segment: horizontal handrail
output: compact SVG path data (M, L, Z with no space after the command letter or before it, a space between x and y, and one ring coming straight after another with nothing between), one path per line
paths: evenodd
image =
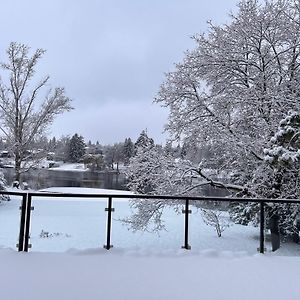
M276 199L272 198L253 198L231 197L202 196L195 196L163 195L136 194L96 194L76 193L46 192L18 192L0 191L0 194L9 195L14 195L18 196L29 195L33 197L37 196L40 197L66 198L73 198L71 197L80 198L108 198L108 197L120 199L147 199L170 200L178 200L201 201L211 201L234 202L253 202L258 203L262 202L275 203L293 203L298 204L300 203L300 199L284 199L280 198Z
M1 194L6 195L10 195L21 196L25 196L28 194L24 192L18 192L8 191L0 190L0 196Z

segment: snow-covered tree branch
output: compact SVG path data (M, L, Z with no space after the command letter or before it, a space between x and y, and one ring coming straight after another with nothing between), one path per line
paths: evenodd
M238 5L238 12L230 15L231 19L226 25L216 25L212 22L208 23L208 32L194 35L195 48L186 52L183 61L175 65L175 70L166 74L165 82L161 86L155 102L169 108L169 118L167 126L171 141L197 148L204 145L210 148L210 156L202 158L197 161L169 158L153 149L149 149L133 158L131 167L137 177L132 176L131 187L137 191L174 194L199 194L201 188L206 184L242 195L276 198L299 198L299 137L298 118L300 110L300 18L299 1L265 1L262 5L256 0L241 0ZM232 216L244 216L243 224L253 221L257 214L256 205L243 206L235 205L232 209ZM282 206L281 222L288 229L298 212L292 207ZM269 214L269 218L281 209L272 207ZM289 210L291 218L286 218ZM140 183L137 178L142 178ZM143 181L143 187L139 186Z

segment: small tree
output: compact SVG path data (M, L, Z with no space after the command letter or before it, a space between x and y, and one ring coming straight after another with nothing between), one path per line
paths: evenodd
M7 73L0 77L0 129L4 134L10 145L15 161L15 180L20 181L22 163L27 160L26 152L32 149L32 144L37 137L43 135L56 116L71 109L70 100L65 94L64 88L58 87L53 89L49 89L43 97L41 94L42 90L48 86L49 76L46 76L38 82L33 82L37 64L45 52L43 49L37 49L30 57L29 52L30 48L23 44L15 43L11 43L7 50L8 60L6 63L1 63L1 69ZM31 161L34 162L34 156L31 156Z
M222 212L221 211L217 211L210 209L201 209L201 213L204 223L207 225L214 227L218 237L220 237L222 236L222 232L226 230L225 229L229 227L229 223L228 220L226 220Z
M126 138L123 146L123 150L124 164L127 165L129 164L129 161L132 156L133 156L134 152L134 145L130 138Z

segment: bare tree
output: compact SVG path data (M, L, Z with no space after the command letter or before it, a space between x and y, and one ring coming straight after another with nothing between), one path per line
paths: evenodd
M7 50L8 60L6 63L1 63L1 68L4 72L0 78L0 129L7 139L11 146L11 150L14 156L15 166L15 180L20 181L20 176L23 165L27 158L28 153L31 149L32 144L37 137L42 136L57 115L72 109L70 104L71 100L65 96L65 89L60 87L50 88L41 96L42 91L48 86L49 77L48 75L37 82L33 81L37 64L45 52L43 49L37 49L32 56L29 53L30 48L26 45L13 42L9 46ZM31 159L35 155L31 152Z
M222 212L210 209L201 209L201 213L204 223L207 225L214 227L218 237L220 237L222 236L222 232L226 230L225 229L229 227L229 221L225 219L225 218Z

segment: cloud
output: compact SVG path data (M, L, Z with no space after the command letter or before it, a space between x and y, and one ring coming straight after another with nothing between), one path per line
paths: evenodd
M135 141L142 130L147 129L149 136L154 137L156 143L163 143L168 135L163 134L163 125L167 118L167 110L158 105L143 101L139 102L128 102L110 101L103 105L86 107L85 109L76 110L59 117L52 126L51 134L54 136L69 135L76 133L82 134L86 141L90 140L95 142L98 141L103 144L109 143L112 144L116 142L123 141L129 137Z
M189 36L207 29L206 21L211 19L221 23L226 20L228 11L234 8L238 0L212 0L208 1L194 0L112 0L108 1L94 0L51 0L46 1L32 0L3 0L1 6L0 27L6 29L1 32L0 62L4 60L4 50L11 41L23 42L34 48L45 48L47 52L37 68L37 78L49 73L53 86L64 86L69 97L74 99L74 111L59 118L54 131L58 135L80 131L87 137L94 139L98 135L103 142L114 142L129 136L135 135L146 126L158 141L166 138L160 134L168 115L158 108L152 108L152 101L164 79L164 73L173 69L175 63L180 61L184 55L184 51L195 46Z

